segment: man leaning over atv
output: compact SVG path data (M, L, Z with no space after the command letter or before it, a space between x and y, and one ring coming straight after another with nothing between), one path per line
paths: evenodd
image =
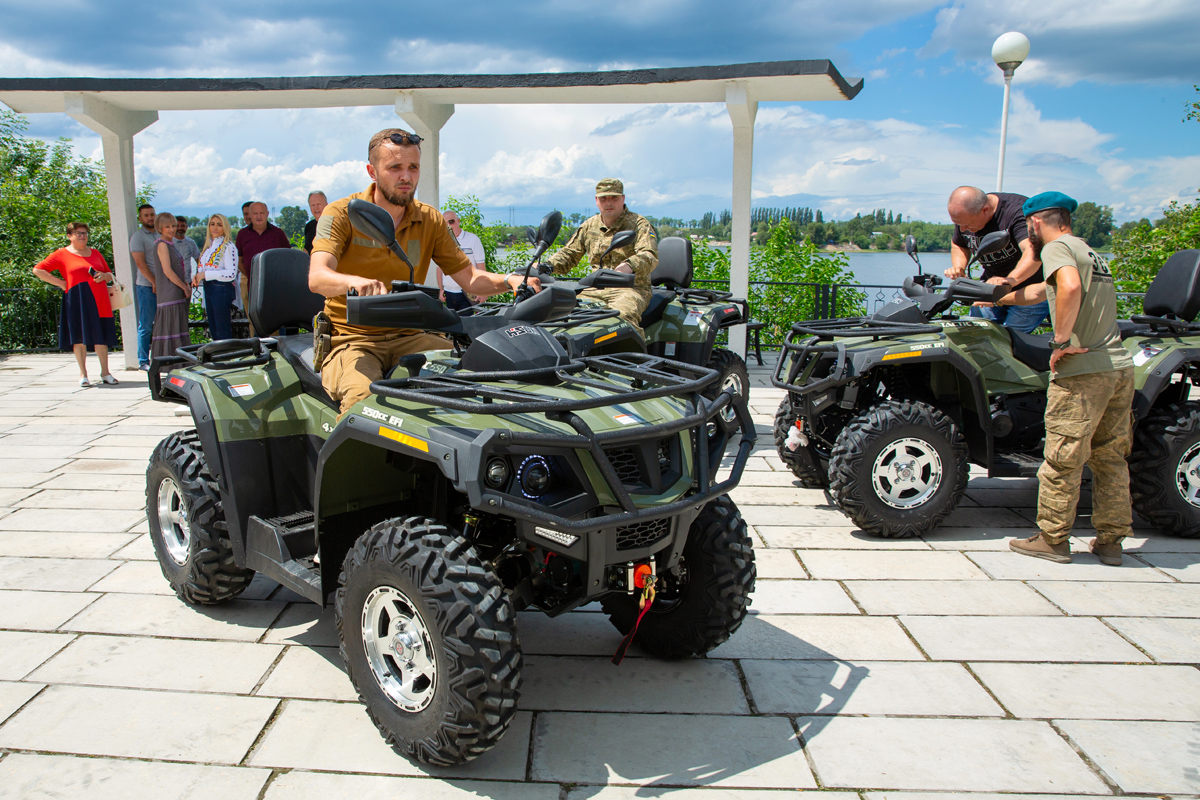
M395 367L402 355L451 347L448 340L437 334L347 324L345 295L352 288L362 297L390 292L390 281L409 279L409 268L386 248L353 230L347 210L350 199L359 198L374 203L390 213L396 225L396 237L415 267L414 282L423 283L432 259L469 294L491 296L513 290L522 282L520 276L496 275L477 269L461 250L438 209L414 199L420 172L420 137L400 129L382 129L369 142L367 172L374 182L364 191L328 204L318 223L309 268L309 289L326 297L324 314L328 316L331 331L328 352L314 366L321 371L323 387L340 406L341 414L370 394L369 385ZM533 277L529 282L535 292L541 285Z
M658 264L657 238L652 225L644 218L628 210L625 201L623 185L619 179L606 178L596 185L596 203L600 213L583 222L564 247L546 260L555 273L565 273L575 266L585 254L594 270L609 265L600 263L600 258L617 232L625 230L637 231L637 237L633 244L615 250L608 260L625 259L614 267L618 271L635 274L634 288L588 289L580 293L581 297L597 300L619 312L621 318L644 336L640 324L641 316L651 299L650 275Z

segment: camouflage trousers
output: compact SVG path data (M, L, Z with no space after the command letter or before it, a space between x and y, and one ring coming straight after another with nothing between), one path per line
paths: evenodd
M635 289L617 288L619 289L587 289L580 293L580 297L596 300L610 308L618 311L620 318L626 322L644 338L645 334L640 326L641 316L649 303L649 293L644 294Z
M1117 543L1130 534L1132 518L1127 458L1131 447L1131 407L1134 388L1132 368L1060 378L1050 381L1045 418L1046 437L1043 463L1038 472L1039 485L1037 523L1045 539L1054 544L1066 541L1075 519L1083 468L1086 464L1093 473L1092 502L1092 522L1100 543Z
M352 406L369 396L371 383L382 378L396 366L400 356L439 349L451 349L450 341L439 335L418 332L410 334L390 333L378 335L344 334L332 336L332 349L320 368L322 384L333 400L339 403L340 416L345 414Z

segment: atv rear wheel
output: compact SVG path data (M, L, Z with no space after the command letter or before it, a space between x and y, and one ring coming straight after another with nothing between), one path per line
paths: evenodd
M1129 461L1132 505L1139 515L1163 531L1187 538L1200 537L1200 403L1184 402L1152 412L1137 428Z
M707 387L703 394L708 399L714 399L723 390L728 388L737 396L748 398L749 382L748 369L744 360L730 350L715 347L706 367L718 371L718 379ZM735 430L738 428L735 407L731 404L720 412L721 421L730 429Z
M916 537L931 531L958 505L968 481L968 447L957 425L942 412L923 402L886 400L852 419L840 433L833 449L829 468L831 494L841 509L864 531L889 538Z
M746 525L733 501L723 496L709 502L692 523L678 568L660 572L656 599L642 621L634 642L654 655L664 658L684 658L707 653L728 639L740 626L747 612L756 577L753 549ZM628 635L639 615L637 596L612 594L602 599L602 609L619 632Z
M781 403L774 417L773 437L777 452L781 460L805 488L822 489L828 487L828 470L822 468L820 459L814 453L811 445L801 445L794 451L789 449L786 444L788 436L798 417L793 411L789 400L785 398Z
M361 702L388 744L399 754L424 764L447 766L470 761L493 747L507 730L517 709L521 670L521 654L513 607L499 579L465 539L432 520L417 517L384 521L363 534L346 555L336 597L335 621L339 632L341 656Z
M247 588L255 573L236 564L217 485L206 463L196 430L175 433L160 442L151 456L147 471L147 512L151 539L160 568L177 595L186 602L197 604L216 604L235 598Z

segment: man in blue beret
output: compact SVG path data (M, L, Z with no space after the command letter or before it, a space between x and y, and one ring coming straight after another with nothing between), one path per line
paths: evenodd
M951 240L951 267L944 272L950 279L962 277L971 254L977 250L981 239L991 233L1002 230L1009 232L1009 243L1001 250L981 256L978 263L983 267L982 279L988 283L1021 288L1044 281L1040 263L1034 256L1028 237L1022 205L1027 199L1025 195L997 192L988 194L978 187L960 186L952 192L947 205L948 214L955 225ZM1047 304L1043 302L1024 307L1014 308L993 307L989 304L977 304L970 309L971 316L982 317L1030 334L1048 318Z
M1047 397L1044 461L1039 470L1038 536L1009 542L1012 551L1061 563L1072 561L1068 539L1075 518L1083 467L1089 465L1093 474L1092 522L1098 536L1090 542L1090 549L1104 564L1121 565L1122 539L1131 534L1131 506L1126 458L1131 448L1131 405L1134 391L1132 358L1120 342L1114 282L1106 262L1071 230L1071 215L1078 203L1061 192L1044 192L1028 199L1023 208L1034 253L1042 262L1046 282L1014 290L999 301L1002 306L1022 306L1048 299L1054 332L1050 361L1051 377Z

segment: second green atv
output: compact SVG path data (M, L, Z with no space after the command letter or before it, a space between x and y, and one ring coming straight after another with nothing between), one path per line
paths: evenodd
M333 604L345 668L372 720L395 751L425 764L448 765L473 759L495 745L514 719L520 692L522 659L517 612L528 608L554 617L596 600L618 631L653 655L672 659L704 654L726 640L744 621L756 575L751 539L729 491L738 483L755 438L744 398L725 391L710 401L701 395L718 377L714 371L642 353L577 357L578 343L537 325L575 307L574 292L552 287L496 316L459 318L428 289L397 281L388 295L347 298L349 323L445 333L455 349L412 355L341 416L313 368L311 335L226 341L182 348L172 357L155 359L149 378L154 398L189 405L196 429L170 435L155 448L146 474L150 536L163 574L181 600L210 605L237 598L258 571L319 605ZM250 313L257 331L307 324L324 300L308 290L306 255L296 250L272 250L255 259ZM350 205L354 226L402 257L388 212L357 200ZM731 404L744 431L729 477L719 481L718 470L732 434L712 422Z
M826 488L840 509L865 531L890 538L928 534L955 509L967 486L969 463L984 467L990 476L1033 476L1041 463L1051 335L1026 334L977 317L958 318L944 315L955 302L995 301L1008 289L960 277L938 292L939 279L928 275L905 280L905 298L894 300L869 317L795 323L787 338L772 383L788 391L775 416L774 439L780 457L805 487ZM1200 537L1200 403L1189 397L1200 373L1200 249L1178 252L1162 267L1144 297L1144 315L1120 323L1122 338L1135 363L1134 442L1130 460L1131 493L1136 513L1161 530L1184 537ZM1003 246L1008 234L1002 231L985 237L975 257Z

